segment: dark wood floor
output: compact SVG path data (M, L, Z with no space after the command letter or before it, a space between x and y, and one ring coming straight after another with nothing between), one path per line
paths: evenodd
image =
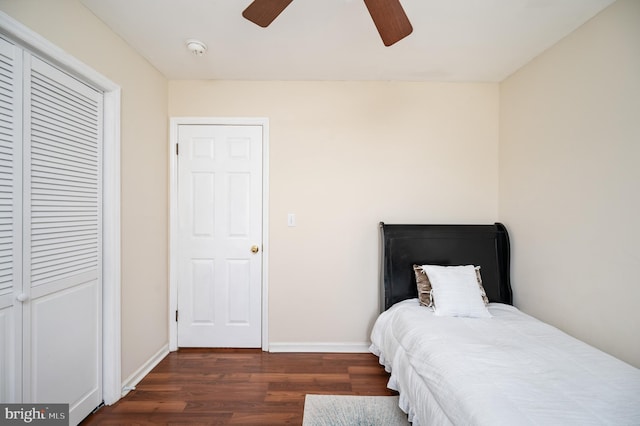
M152 424L191 425L197 424L206 425L218 424L255 425L302 424L305 394L386 395L395 395L386 386L388 375L378 363L378 358L371 354L299 353L268 353L257 350L199 349L182 349L169 355L124 398L112 406L104 407L83 421L82 425L139 425Z

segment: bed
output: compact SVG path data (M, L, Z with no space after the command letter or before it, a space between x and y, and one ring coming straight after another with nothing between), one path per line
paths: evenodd
M414 426L457 425L640 425L640 370L576 339L512 307L512 293L509 274L510 264L509 234L503 224L483 225L393 225L380 223L381 255L380 262L381 312L371 332L371 350L390 374L388 386L399 392L399 404ZM470 289L471 271L477 268L486 297L478 302L474 287L471 304L480 310L448 312L441 277L465 275L459 280ZM428 270L436 307L423 306L434 301L418 291L416 279Z

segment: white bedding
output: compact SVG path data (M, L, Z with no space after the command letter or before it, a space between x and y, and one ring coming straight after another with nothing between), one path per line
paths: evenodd
M400 406L407 413L414 426L455 425L581 425L640 425L640 370L633 367L507 305L491 303L488 307L493 318L468 318L435 316L429 308L420 307L416 298L398 303L380 315L373 328L371 350L391 374L389 387L400 392Z

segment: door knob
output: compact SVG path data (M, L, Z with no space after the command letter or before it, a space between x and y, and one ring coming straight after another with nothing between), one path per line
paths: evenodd
M19 293L21 294L16 295L16 300L22 303L28 300L28 295L24 293Z
M251 252L254 253L258 253L259 251L259 247L258 245L255 245L251 246Z

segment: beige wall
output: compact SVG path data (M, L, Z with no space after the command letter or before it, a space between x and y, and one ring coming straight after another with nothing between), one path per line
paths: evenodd
M366 343L371 325L378 309L378 222L430 223L493 223L497 217L498 193L498 84L460 84L361 82L260 82L170 81L169 86L169 111L171 116L266 117L270 119L270 201L269 330L271 343ZM297 214L297 227L287 228L287 216L289 212Z
M122 286L123 380L167 343L167 116L266 117L270 119L270 338L272 343L364 344L378 307L378 222L453 223L490 223L499 218L508 225L513 239L513 281L517 306L636 365L640 365L640 317L633 305L640 297L640 286L632 273L640 266L638 252L640 205L638 198L640 134L637 113L640 109L639 1L620 1L500 85L372 82L255 82L171 81L167 80L75 0L0 0L1 9L122 86ZM286 214L297 213L297 228L286 227Z
M637 274L640 269L640 86L640 2L636 0L620 0L509 78L500 85L500 219L509 226L513 241L513 261L512 278L516 306L640 368L640 281Z
M0 9L118 84L122 90L121 118L122 248L122 375L123 381L168 342L167 277L167 175L167 80L76 0L0 0Z

